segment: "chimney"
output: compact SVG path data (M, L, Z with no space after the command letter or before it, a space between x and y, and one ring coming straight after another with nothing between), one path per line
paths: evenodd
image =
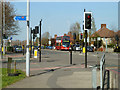
M55 40L57 36L57 35L56 33L54 36Z
M106 28L106 24L101 24L101 28Z
M63 35L66 36L66 34Z

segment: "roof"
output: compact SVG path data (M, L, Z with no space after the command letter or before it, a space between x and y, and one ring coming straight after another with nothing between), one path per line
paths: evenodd
M116 33L115 31L115 35L119 35L117 36L120 37L120 31L119 29Z
M104 37L109 38L111 38L115 36L115 32L112 30L107 29L109 28L104 27L100 29L90 36L93 37L98 37L98 36L102 38Z

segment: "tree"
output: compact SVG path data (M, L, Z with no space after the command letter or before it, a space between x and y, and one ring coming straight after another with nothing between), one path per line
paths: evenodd
M92 35L94 33L96 32L96 27L94 17L92 17L92 29L90 30Z
M19 32L19 28L18 28L18 25L17 22L14 20L14 18L16 15L13 5L10 2L5 2L5 32L7 34L7 36L11 36L11 35L18 35L18 32ZM0 12L2 12L2 14L1 15L3 15L3 11L2 10L3 7L0 7ZM2 6L2 3L0 3L0 6ZM2 27L2 23L0 23ZM1 32L1 29L0 29L0 32ZM0 16L1 18L2 16ZM3 20L3 17L2 20ZM1 28L1 27L0 27Z
M48 45L48 40L50 36L50 33L49 32L45 32L44 34L43 32L42 39L42 44L44 45Z
M92 26L90 30L89 31L89 36L90 38L89 39L90 43L89 46L91 43L91 35L96 32L96 27L94 17L92 15L92 22L91 26Z
M75 32L76 36L76 41L75 39L74 43L77 41L79 41L79 32L81 32L81 28L79 23L77 22L75 23L73 23L70 27L70 31L68 32L71 32L72 36Z
M70 26L70 32L73 33L71 34L76 33L77 36L81 30L80 24L77 22L73 24Z
M39 40L39 38L37 37L34 43L35 43L36 46L38 46Z

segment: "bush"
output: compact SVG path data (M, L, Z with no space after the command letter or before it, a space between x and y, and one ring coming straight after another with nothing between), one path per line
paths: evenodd
M13 52L13 48L14 47L10 46L8 48L7 46L7 51L12 52Z
M110 44L106 46L108 46L108 48L114 48L115 45L114 44Z

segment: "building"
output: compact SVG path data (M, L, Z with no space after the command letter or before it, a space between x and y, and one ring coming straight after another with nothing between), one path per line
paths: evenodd
M115 32L113 30L109 30L106 26L106 24L101 24L101 28L93 34L91 36L92 39L90 40L92 41L91 44L94 44L95 40L95 38L99 38L99 40L102 40L104 45L106 45L106 41L107 41L107 45L111 44L112 40L115 36Z

